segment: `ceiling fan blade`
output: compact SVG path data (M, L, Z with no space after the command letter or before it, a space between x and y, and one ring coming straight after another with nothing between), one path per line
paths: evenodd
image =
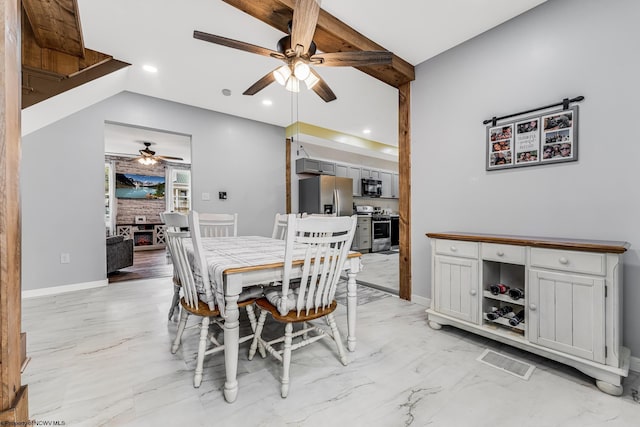
M193 36L194 38L205 41L224 46L240 50L265 56L273 57L279 59L285 59L284 55L276 51L259 46L211 34L195 30Z
M157 159L168 160L180 160L180 161L184 160L184 159L180 157L168 156L159 155L157 156L153 156Z
M312 90L326 102L330 102L338 98L336 96L328 85L322 78L318 73L311 69L311 73L317 78L318 78L318 82L312 87Z
M316 0L296 0L293 15L291 37L291 46L298 56L305 54L309 50L316 27L320 10L320 7Z
M347 52L322 53L315 55L310 58L311 62L315 65L322 66L351 66L355 67L372 65L389 64L392 62L393 53L386 51L351 51Z
M254 95L275 81L275 77L274 76L273 71L271 71L256 82L243 93L243 95Z

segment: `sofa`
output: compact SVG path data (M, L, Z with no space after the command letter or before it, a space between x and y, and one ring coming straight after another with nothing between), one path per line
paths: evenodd
M106 238L106 258L107 274L109 274L119 270L133 265L133 239L126 239L122 236L111 236Z

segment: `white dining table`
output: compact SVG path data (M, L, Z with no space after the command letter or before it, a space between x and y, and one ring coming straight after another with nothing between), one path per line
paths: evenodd
M243 289L255 285L265 285L283 280L285 241L259 236L239 236L235 237L202 238L202 245L207 263L211 290L208 294L213 295L224 319L224 332L226 380L224 387L224 395L227 402L233 402L237 399L238 389L237 372L239 348L239 319L238 298ZM356 347L356 316L357 296L356 275L361 270L360 253L351 251L344 267L347 273L347 348L353 352ZM301 277L301 271L294 268L291 278ZM301 250L300 261L305 249ZM294 266L296 258L294 251Z

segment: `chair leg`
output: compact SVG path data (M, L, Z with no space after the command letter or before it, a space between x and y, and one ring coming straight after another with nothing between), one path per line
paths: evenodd
M197 357L197 360L194 378L194 387L197 388L200 386L202 380L203 370L203 363L207 345L210 321L209 317L203 317L202 319L199 345Z
M332 335L337 347L337 348L342 364L346 366L348 362L344 349L340 334L338 329L332 312L326 316L326 317L332 331Z
M248 359L252 360L259 345L261 350L260 354L264 358L266 357L266 353L264 353L264 349L259 340L261 339L261 335L267 314L267 312L261 310L260 314L254 333L254 337L251 344Z
M181 338L185 328L189 314L186 310L182 309L181 316L177 331L176 337L172 346L171 351L172 355L176 353L181 343Z
M252 331L254 334L254 340L255 338L257 323L254 308L252 305L250 305L245 307L247 312ZM266 353L264 347L260 341L258 339L258 350L262 358L266 358Z
M180 295L180 286L174 284L174 292L172 300L170 309L168 315L168 320L172 320L176 309L179 305Z
M286 398L288 394L289 388L289 372L291 359L292 345L292 333L293 327L292 323L286 323L285 328L285 332L282 364L283 368L281 380L281 397Z

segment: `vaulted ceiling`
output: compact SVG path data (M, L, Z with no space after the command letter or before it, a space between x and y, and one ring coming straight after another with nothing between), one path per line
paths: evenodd
M71 45L86 45L84 57L76 56L74 70L59 67L59 55L51 53L51 48L41 44L34 60L25 61L26 67L40 68L48 78L51 71L61 83L84 75L88 81L103 62L123 65L131 65L24 110L23 129L30 132L120 91L125 90L286 127L297 120L397 146L398 130L398 97L396 87L400 82L413 79L412 67L541 3L545 0L401 0L392 3L363 0L321 0L322 13L314 39L322 50L367 50L377 45L395 53L391 66L364 67L360 70L348 67L324 67L318 71L336 93L338 100L327 103L303 89L295 99L279 85L271 85L252 97L241 95L251 84L279 64L277 60L195 40L192 31L199 30L273 49L290 17L294 0L187 0L176 2L149 0L24 0L26 10L33 3L47 8L42 14L50 17L53 11L67 17L56 21L67 26L53 34L66 33L68 26L72 29ZM28 75L22 95L31 90L34 77ZM158 72L151 75L142 69L145 64L157 66ZM66 45L68 37L58 37L58 45ZM338 19L353 28L340 28ZM223 96L223 89L229 89L231 96ZM70 13L77 1L77 14ZM366 127L372 132L365 136L362 132ZM27 16L31 26L36 18ZM271 106L262 105L265 100L271 101ZM93 60L88 52L96 52Z

